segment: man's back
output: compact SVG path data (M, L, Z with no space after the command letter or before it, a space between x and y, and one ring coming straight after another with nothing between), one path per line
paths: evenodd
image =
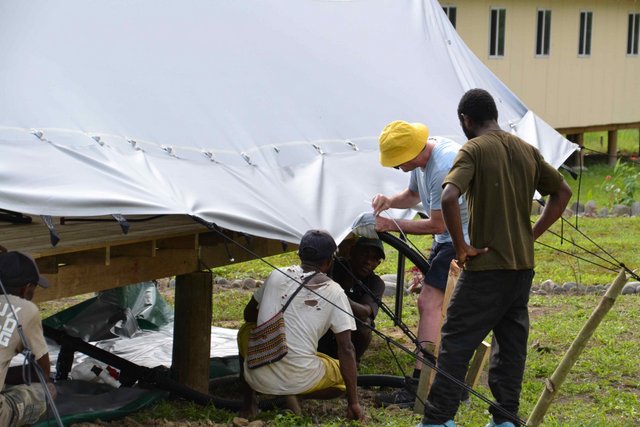
M418 168L412 171L409 185L409 189L419 193L422 204L427 213L431 210L441 210L441 198L443 182L452 166L458 152L461 147L457 142L446 138L438 137L430 137L429 142L436 143L428 163L424 169ZM467 230L466 224L468 220L466 200L462 196L459 204L463 226L463 230L466 236ZM450 242L451 239L447 229L443 233L434 235L435 240L439 243Z
M489 252L478 256L468 261L466 268L473 271L500 269L516 270L533 268L533 238L530 219L531 206L535 189L544 195L557 188L562 180L562 176L550 165L546 162L535 148L515 136L503 131L492 131L467 142L461 149L454 167L445 180L454 184L466 194L469 206L469 234L472 247L489 247Z
M18 324L15 319L8 303L4 295L0 295L0 343L0 389L4 384L6 375L11 359L23 349L23 345L17 328ZM37 360L49 351L44 339L38 308L31 302L14 295L9 295L8 297L23 329L25 335Z
M288 353L282 360L256 369L246 369L245 374L246 381L256 390L263 393L284 394L298 394L308 389L318 381L324 373L323 365L316 355L317 345L320 338L330 328L336 333L356 328L347 298L341 286L322 274L321 284L312 279L307 286L311 289L302 289L295 297L284 313ZM297 288L301 280L302 270L297 266L284 269L294 280L277 271L273 272L262 287L257 290L253 297L259 302L258 324L263 323L279 311Z

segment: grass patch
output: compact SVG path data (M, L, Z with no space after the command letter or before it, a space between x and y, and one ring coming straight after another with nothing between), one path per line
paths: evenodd
M538 244L534 245L536 260L536 284L549 278L561 284L570 280L584 285L606 284L612 280L611 272L593 263L616 269L610 262L614 262L607 253L631 268L637 268L640 264L640 255L636 249L639 235L640 219L636 217L606 218L579 218L578 224L579 232L572 228L575 224L575 217L568 219L571 225L557 223L550 229L558 235L547 233L541 237L540 242L586 259L582 261L570 255L561 253ZM214 274L231 279L251 277L264 280L273 269L259 260L213 269ZM395 274L398 254L393 248L385 246L387 257L376 270L380 274ZM432 245L432 236L409 236L410 241L425 254ZM270 261L277 266L286 266L296 263L295 253L286 254L270 257ZM584 250L574 246L573 242L581 246ZM411 263L407 262L406 270L411 267ZM596 253L590 256L585 250ZM406 280L410 279L407 273Z
M640 424L640 386L637 380L637 367L640 363L640 332L635 323L640 316L639 296L621 296L595 333L562 386L559 396L550 407L544 425L569 427L596 426L628 426ZM542 391L545 378L551 375L565 352L599 301L599 297L591 295L579 296L546 296L532 295L530 303L531 313L530 343L521 399L521 416L525 417L530 413ZM388 426L413 425L420 419L409 410L375 408L371 403L372 391L360 390L367 418L362 424L349 423L343 417L346 403L342 400L303 402L304 416L298 417L273 411L264 412L259 417L269 426L279 427L320 425L327 426ZM181 401L167 401L132 415L132 419L144 425L169 425L173 422L182 425L227 425L236 414L211 407L202 407ZM371 373L400 375L413 369L413 358L395 349L395 357L381 338L374 336L372 343L361 364L361 373ZM455 421L462 427L484 425L488 419L485 404L473 396L470 404L462 404ZM223 305L236 305L228 312L239 312L252 292L238 290L235 298L227 298L224 292L214 293L214 308ZM376 322L378 329L411 347L408 341L381 311ZM410 329L416 329L418 319L414 296L406 297L402 316ZM485 395L490 396L485 377L476 390ZM393 306L393 297L385 297L385 304Z
M620 154L627 156L630 155L638 155L639 145L639 139L640 131L637 129L624 129L618 131L617 148ZM608 139L607 132L590 132L584 134L584 146L591 150L606 154L607 152L607 145Z

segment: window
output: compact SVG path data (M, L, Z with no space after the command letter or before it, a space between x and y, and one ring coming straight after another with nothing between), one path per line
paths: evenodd
M491 9L490 34L490 44L489 53L490 57L500 57L504 56L505 40L506 13L506 9Z
M537 25L536 48L536 55L541 56L548 56L550 48L550 38L551 16L551 10L537 10Z
M628 29L627 52L628 55L638 55L639 50L638 47L639 43L640 25L640 13L631 13L628 17Z
M443 9L445 13L449 19L454 28L456 28L456 20L457 10L456 6L443 6Z
M579 50L578 54L581 56L587 56L591 55L591 46L592 24L592 12L588 11L582 11L580 14L580 23L579 46Z

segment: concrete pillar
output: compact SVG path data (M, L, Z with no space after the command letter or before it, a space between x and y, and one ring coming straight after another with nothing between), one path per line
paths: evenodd
M211 336L212 308L212 275L208 272L195 272L176 277L174 333L171 375L179 383L208 395L209 381L209 367Z

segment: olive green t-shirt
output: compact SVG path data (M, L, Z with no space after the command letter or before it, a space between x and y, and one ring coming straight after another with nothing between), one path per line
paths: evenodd
M468 141L461 148L453 165L443 184L452 183L464 193L468 203L470 244L474 247L479 248L489 247L489 252L472 258L466 263L465 268L472 271L493 270L513 270L530 269L534 267L534 258L532 225L530 221L530 213L535 190L542 195L546 195L560 188L563 178L557 170L545 161L537 149L515 136L503 131L493 131Z

